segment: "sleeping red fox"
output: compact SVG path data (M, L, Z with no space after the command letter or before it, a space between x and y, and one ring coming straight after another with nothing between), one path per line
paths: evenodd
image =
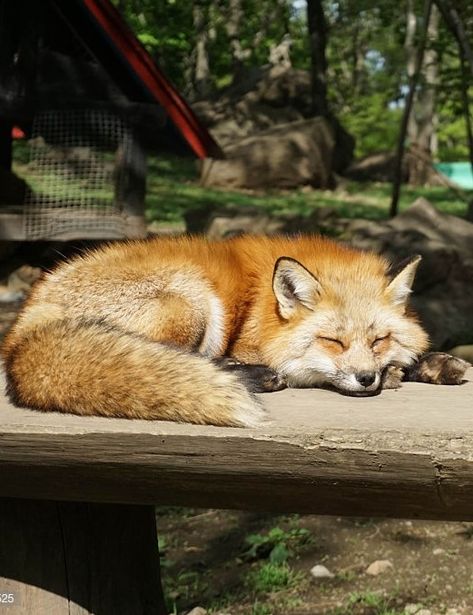
M48 274L38 283L3 344L9 394L14 403L31 408L92 415L169 420L232 426L256 425L265 415L253 392L289 387L329 387L350 395L375 395L383 388L398 386L402 377L437 383L460 383L468 363L438 352L419 359L428 346L427 336L408 306L408 299L419 257L415 256L394 267L378 255L361 252L320 237L274 238L245 236L218 243L195 237L113 244L75 258Z

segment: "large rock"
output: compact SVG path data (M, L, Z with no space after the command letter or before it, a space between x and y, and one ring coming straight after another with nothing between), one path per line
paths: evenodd
M416 278L412 303L430 335L434 349L449 349L458 345L473 343L473 223L466 220L439 212L425 199L421 198L401 214L386 222L370 222L358 220L351 223L348 227L347 232L350 243L361 248L374 250L385 254L392 260L399 260L414 253L420 253L423 257Z
M387 151L370 154L354 162L344 171L344 176L355 181L368 181L391 182L394 180L395 172L395 153ZM403 182L408 180L406 160L404 159L402 178Z
M186 231L193 234L203 234L212 239L222 239L244 234L263 234L270 235L277 234L322 233L332 231L339 222L336 211L329 207L318 207L308 216L303 216L296 213L283 213L276 215L268 213L257 207L228 205L223 207L211 203L197 209L190 210L185 214L186 226ZM343 224L343 231L347 225Z
M278 66L274 67L259 67L250 69L246 77L228 88L216 99L196 101L192 106L199 118L209 129L221 146L225 147L240 139L271 128L277 125L301 120L309 116L311 103L310 74L306 71Z
M393 182L395 178L396 155L394 151L386 151L369 154L361 159L355 161L344 170L343 175L348 178L357 181L368 181ZM413 146L405 152L402 163L402 172L401 177L403 182L415 185L448 186L455 186L447 178L436 170L431 161L425 162L425 157L419 149ZM419 171L424 174L423 181L419 183Z
M251 69L246 77L228 88L215 99L198 101L193 104L193 109L231 160L236 160L236 151L247 145L247 141L255 139L263 142L254 156L265 155L268 165L274 165L273 159L283 155L286 162L292 150L296 151L296 161L284 170L283 178L278 185L291 186L312 183L310 158L313 153L313 140L320 141L317 151L325 146L326 132L330 134L330 158L327 163L320 162L317 152L315 163L317 170L314 185L328 187L333 180L332 171L340 175L352 161L355 143L353 138L334 117L313 118L311 107L311 94L310 75L307 71L297 70L291 67L278 65ZM253 176L258 172L251 172L251 183L241 182L248 174L244 160L227 164L211 161L204 164L202 177L206 185L271 188L271 183L264 184L265 173L256 183ZM312 135L305 138L287 141L274 151L273 142L268 146L267 136L271 133L284 134L289 131L303 133L305 121L309 121L308 128ZM329 170L330 182L319 184L318 173L321 167ZM320 133L320 125L324 126L324 135ZM266 166L262 160L257 169ZM210 166L214 167L207 177ZM314 133L315 125L318 132Z
M326 118L318 117L308 120L304 120L274 127L255 136L246 138L225 150L226 158L222 160L208 159L203 162L201 169L201 181L203 185L230 188L265 188L270 187L287 188L303 185L309 185L319 188L329 188L333 186L335 132L330 122Z

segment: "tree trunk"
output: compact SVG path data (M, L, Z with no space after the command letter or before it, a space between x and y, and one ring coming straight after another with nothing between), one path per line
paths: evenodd
M327 26L323 9L322 0L307 0L307 14L311 61L312 99L312 109L313 115L328 115L327 88L327 79L326 75L327 69L326 53L327 33Z
M413 111L408 122L408 135L410 154L408 160L408 171L409 181L411 185L421 186L426 184L431 176L432 168L432 157L436 141L436 117L435 108L436 90L438 83L438 55L435 45L439 32L439 11L433 4L427 31L427 36L421 83L416 93ZM406 45L409 76L412 78L417 52L417 45L414 46L414 32L409 32L409 24L414 16L412 11L412 0L409 0L410 9L407 17L408 25L406 36ZM411 39L407 46L408 34Z
M409 79L409 87L402 118L398 141L394 170L394 174L393 189L390 210L390 215L395 216L398 212L398 205L402 180L402 172L405 143L407 132L409 119L412 108L416 88L418 80L422 67L428 26L431 14L433 0L424 0L423 23L423 28L417 50L414 70Z
M204 98L209 95L211 87L211 78L209 65L208 48L208 42L209 38L208 29L208 11L202 2L196 1L193 6L193 17L195 37L195 58L194 75L195 93L197 98Z
M361 94L365 54L365 50L363 44L360 32L361 27L359 23L355 27L353 34L352 61L353 65L352 70L352 81L353 93L356 95Z
M471 45L461 17L455 7L451 4L449 0L435 0L436 5L440 11L445 22L457 41L462 51L462 54L468 64L469 70L473 77L473 49Z
M470 106L470 102L468 90L469 84L467 62L461 46L459 43L459 53L461 65L461 83L462 103L465 120L467 137L469 150L469 156L472 173L473 175L473 130L471 121Z
M243 15L242 0L229 0L226 28L232 59L233 82L237 82L241 77L244 71L244 60L248 58L251 54L251 50L246 50L242 47L241 40L241 22Z
M417 52L416 42L417 18L415 11L415 0L407 0L406 5L406 31L404 43L406 62L406 70L409 83L414 78ZM410 113L408 121L407 133L409 141L415 140L417 133L417 128L414 114Z

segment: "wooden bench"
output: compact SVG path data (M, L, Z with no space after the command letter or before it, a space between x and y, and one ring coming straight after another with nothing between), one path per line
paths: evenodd
M386 391L376 398L356 399L321 390L288 390L265 396L269 422L254 430L194 426L161 422L131 421L44 414L12 407L3 397L0 401L0 594L13 596L12 614L43 615L133 615L165 613L159 575L159 561L153 504L165 504L344 515L361 515L473 521L473 369L467 373L468 382L456 388L408 383L397 391Z

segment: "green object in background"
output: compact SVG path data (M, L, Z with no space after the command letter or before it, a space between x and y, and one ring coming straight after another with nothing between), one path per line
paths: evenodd
M444 163L438 163L434 164L435 169L462 188L467 189L473 189L473 173L471 164L468 162L448 162Z

